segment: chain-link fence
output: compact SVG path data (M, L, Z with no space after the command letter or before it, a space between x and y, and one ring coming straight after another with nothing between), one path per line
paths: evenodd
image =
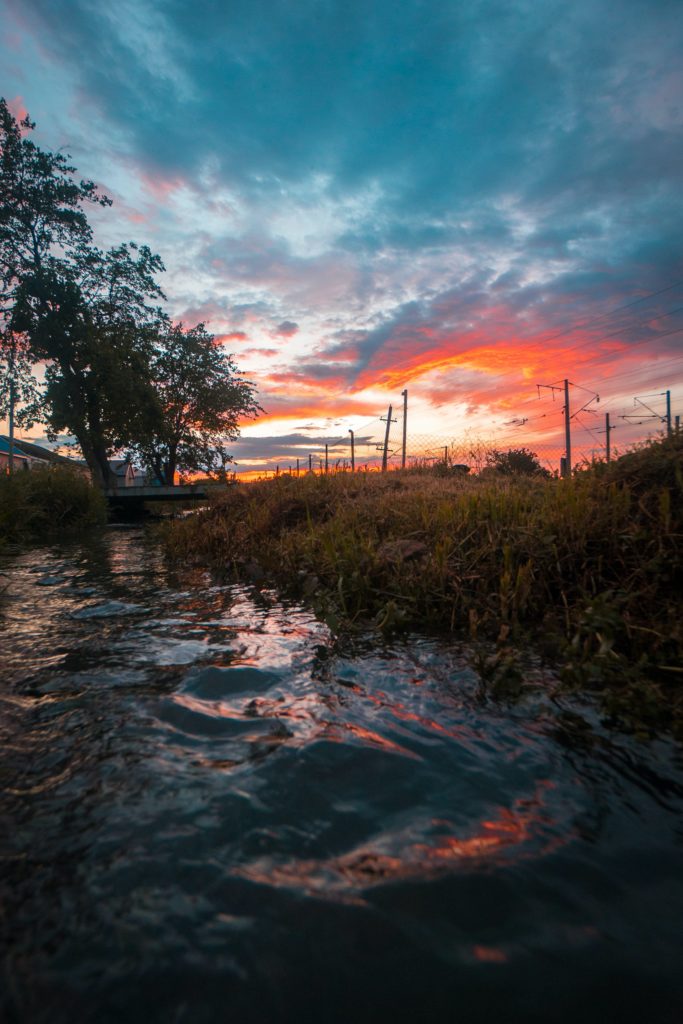
M405 424L401 404L397 413L393 408L389 424L385 414L339 434L298 433L267 439L256 437L241 438L233 447L237 478L248 479L283 474L326 473L424 468L441 463L448 466L467 466L470 472L476 473L495 462L501 453L523 450L532 453L542 467L552 473L559 473L566 454L564 426L562 422L552 436L532 433L524 419L514 426L488 434L466 430L459 435L421 433L410 416ZM585 416L571 424L571 467L617 456L622 452L667 429L664 417L652 416L638 424L610 422L604 415L587 423ZM676 429L677 419L671 419L671 428Z

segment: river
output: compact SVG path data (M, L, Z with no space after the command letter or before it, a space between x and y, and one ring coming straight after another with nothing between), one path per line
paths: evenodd
M643 741L607 726L590 699L556 695L550 675L531 663L522 697L494 700L457 644L419 635L384 643L371 635L341 642L305 608L264 589L216 583L202 573L173 571L150 531L111 528L76 543L2 556L0 616L0 769L2 784L0 1018L20 1022L243 1022L370 1021L679 1022L683 1005L681 962L683 764L679 748L665 738Z

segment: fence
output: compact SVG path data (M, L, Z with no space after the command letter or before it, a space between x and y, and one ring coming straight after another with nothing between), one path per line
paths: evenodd
M566 456L566 421L561 408L554 406L550 424L543 423L544 433L537 426L550 415L546 412L510 421L502 427L487 434L465 430L459 436L421 433L411 430L400 401L397 415L392 404L390 422L385 414L338 435L289 434L279 438L245 437L231 446L235 460L234 468L238 478L251 479L281 474L326 473L422 467L441 462L448 465L467 465L472 472L478 472L488 464L494 453L524 448L533 452L542 466L553 473L558 473ZM679 417L671 414L671 392L662 392L649 397L649 405L634 399L636 414L615 411L599 414L582 408L570 420L571 462L573 467L586 462L607 459L663 431L679 430ZM537 432L532 434L531 422Z

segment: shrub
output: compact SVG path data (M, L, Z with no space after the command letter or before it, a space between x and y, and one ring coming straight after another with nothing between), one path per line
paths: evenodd
M486 467L507 476L520 475L550 477L550 472L542 466L535 452L525 447L503 451L497 450L490 451L486 458Z
M103 523L106 519L106 507L104 497L82 473L69 467L54 466L0 476L0 538L11 541L33 541L49 538L84 527Z

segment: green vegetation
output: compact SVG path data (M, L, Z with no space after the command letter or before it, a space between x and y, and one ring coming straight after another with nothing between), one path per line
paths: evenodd
M478 479L406 473L287 477L236 487L207 510L169 527L168 548L176 558L206 564L240 579L270 579L314 601L334 627L373 623L380 629L433 628L499 644L492 672L515 665L511 645L531 642L561 668L566 683L605 688L614 711L637 714L638 721L665 716L683 720L682 689L675 686L683 672L683 468L683 438L676 437L650 445L609 465L597 463L568 480L489 473Z
M522 447L503 451L495 449L487 453L486 460L486 468L490 469L507 476L521 475L551 477L550 472L542 466L536 454L528 448Z
M86 527L104 524L106 517L105 501L101 493L78 471L68 467L56 466L0 476L0 542L21 542L53 540L66 533L73 533Z

